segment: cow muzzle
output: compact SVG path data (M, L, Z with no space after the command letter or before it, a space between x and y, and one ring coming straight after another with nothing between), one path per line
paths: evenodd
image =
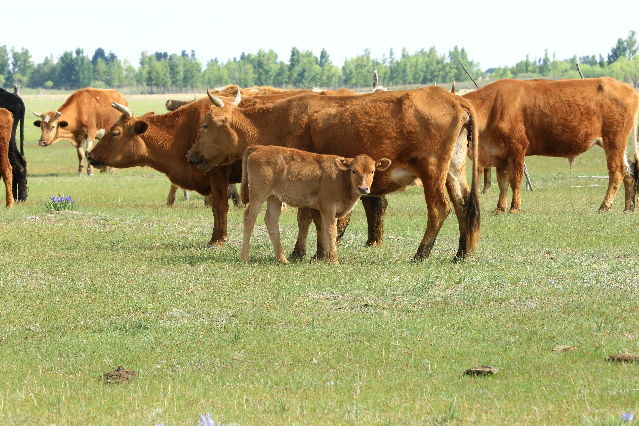
M102 166L104 162L98 161L96 160L95 155L91 152L87 152L86 155L87 161L93 166Z
M48 146L49 144L45 141L41 139L38 141L38 145L44 147L44 146Z
M370 192L370 188L368 187L359 187L358 190L359 194L362 195L368 195Z
M191 165L198 165L203 163L204 160L200 158L198 158L190 149L187 153L187 159Z

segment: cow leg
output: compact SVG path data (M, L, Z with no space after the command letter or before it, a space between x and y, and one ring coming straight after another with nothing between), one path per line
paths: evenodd
M312 218L316 228L317 238L317 249L315 254L314 259L321 260L325 260L327 257L327 249L326 230L324 222L322 215L319 210L311 209Z
M348 213L348 214L343 217L338 219L337 222L337 237L336 244L339 244L341 241L350 222L351 212Z
M466 156L466 134L464 131L458 141L449 168L446 180L446 187L458 221L460 234L459 241L459 246L456 259L461 259L466 256L467 252L468 231L468 223L466 213L470 200L470 190L466 181L466 168L465 164Z
M370 196L360 198L362 202L366 215L368 224L368 239L366 243L367 246L376 247L380 245L383 241L383 225L384 227L383 217L388 204L387 200L385 196L378 197Z
M608 188L606 194L598 212L605 212L610 210L617 192L624 178L623 167L623 153L617 153L606 151L607 164L609 172ZM628 192L626 188L626 200L628 196ZM627 189L626 183L625 183Z
M484 178L484 186L483 184L482 194L485 194L489 192L491 188L491 167L487 167L482 169L483 170Z
M212 237L207 246L217 248L223 247L227 238L227 218L229 209L228 196L228 187L229 183L230 167L217 167L208 173L211 189L211 204L214 217L214 227Z
M272 245L274 250L275 256L279 262L286 264L289 263L285 256L284 251L281 245L281 239L279 227L279 218L281 214L282 202L274 195L272 195L267 198L267 208L264 219Z
M623 180L624 184L625 194L625 206L624 211L630 212L635 210L636 196L636 191L635 180L632 175L626 173Z
M168 194L167 199L166 205L169 206L173 206L175 200L176 192L179 186L172 184Z
M337 265L339 264L336 249L337 227L337 218L334 209L323 209L320 211L325 230L324 234L326 239L326 255L324 260Z
M245 262L249 260L249 254L250 238L252 234L256 220L260 212L262 204L265 200L258 200L255 195L244 212L243 231L243 240L240 259Z
M0 174L4 181L6 192L6 207L11 209L14 205L14 200L12 186L13 188L13 170L10 164L9 160L7 156L0 156Z
M521 189L524 173L524 157L509 161L508 168L508 179L513 193L510 211L511 214L515 214L519 213L521 206Z
M500 191L497 207L493 213L502 213L506 211L508 190L508 177L505 169L500 167L496 167L496 171L498 184Z
M308 241L308 234L311 222L312 222L311 209L305 208L298 208L297 218L298 226L298 235L296 244L290 256L290 259L295 260L301 260L306 256Z
M419 177L422 181L424 185L424 194L428 212L428 216L427 227L422 241L414 257L415 261L423 260L429 256L438 234L443 223L450 211L449 204L445 194L445 182L443 177L435 176L431 176L427 173L420 173ZM436 170L436 164L431 167Z
M10 148L8 153L10 166L12 167L12 191L14 200L21 201L26 201L28 196L27 177L27 166L25 158L21 155L17 149L13 150Z
M183 194L185 201L189 201L190 199L189 191L185 190L183 190Z
M87 137L86 144L86 151L87 153L91 151L95 137L95 133L93 134L89 133ZM93 176L94 172L94 169L92 165L87 161L87 172L88 176ZM101 173L109 169L105 166L104 165L101 169Z
M79 162L79 167L77 173L79 176L83 174L85 170L84 164L83 163L85 154L83 149L81 143L79 143L74 146L76 146L77 154Z

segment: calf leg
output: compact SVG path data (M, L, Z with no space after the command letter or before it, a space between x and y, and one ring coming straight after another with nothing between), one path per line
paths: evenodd
M172 206L174 204L177 188L178 190L178 186L173 184L171 184L171 187L168 194L167 199L166 205L168 206Z
M244 211L243 234L243 240L240 259L245 262L249 260L249 252L250 238L254 228L255 222L261 209L261 206L264 201L264 199L258 200L256 194Z
M500 191L497 207L494 212L497 213L502 213L506 211L507 200L508 190L508 177L505 169L500 167L496 167L496 171L498 184Z
M316 227L317 239L317 249L314 258L318 260L322 260L326 259L327 253L327 249L326 230L324 222L322 215L319 210L311 209L312 218L314 223Z
M337 238L336 242L338 245L341 241L349 224L351 215L351 211L348 214L343 217L338 219L337 222Z
M279 224L279 219L282 207L282 203L276 196L272 195L267 198L267 210L264 219L268 232L277 260L282 263L287 264L288 262L285 256L281 243Z
M636 191L635 180L631 175L626 173L623 180L624 184L625 194L625 206L624 211L635 211L636 195Z
M325 260L330 263L339 264L336 249L337 227L337 221L334 209L321 209L321 215L325 230L324 234L326 239L326 253Z
M383 217L388 204L387 200L385 196L380 197L368 196L361 198L362 203L366 214L368 225L368 239L366 243L367 246L376 247L380 245L383 241L383 225L384 227Z
M297 239L296 244L290 256L291 259L302 260L305 256L307 251L308 237L308 232L312 221L311 210L313 209L305 208L298 208L297 218L298 226L298 235Z

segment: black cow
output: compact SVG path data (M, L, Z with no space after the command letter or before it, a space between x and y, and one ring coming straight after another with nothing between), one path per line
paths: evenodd
M22 201L26 201L28 193L27 182L27 167L23 149L24 137L24 125L25 107L23 102L20 97L1 88L0 89L0 107L9 110L13 115L13 124L9 148L9 160L13 170L13 195L15 200ZM18 122L20 123L20 151L17 147L16 137Z

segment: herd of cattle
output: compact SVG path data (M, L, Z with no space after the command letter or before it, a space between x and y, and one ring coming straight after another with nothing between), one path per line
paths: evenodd
M385 195L404 188L418 178L422 181L428 214L427 227L414 259L418 260L428 257L452 203L459 225L458 260L475 251L479 243L480 217L478 196L479 172L483 167L496 167L500 192L496 212L506 212L508 187L512 188L511 214L521 209L520 191L527 154L573 159L598 144L605 150L610 182L599 211L608 211L622 182L625 190L625 210L634 211L639 179L637 128L639 94L631 86L608 77L580 80L500 80L462 96L438 86L402 91L380 91L359 96L347 89L332 91L284 90L269 88L242 90L234 86L207 92L208 97L189 102L167 101L167 114L134 116L119 91L86 88L73 93L58 110L35 113L40 119L34 123L43 132L38 145L47 146L64 139L76 146L79 162L78 174L85 172L82 144L87 141L87 174L93 175L93 168L149 166L167 175L172 185L167 204L172 204L177 188L196 191L209 198L215 219L210 246L222 247L227 237L228 194L241 182L243 202L249 204L244 214L244 241L240 259L248 260L248 241L262 203L267 200L266 224L278 261L287 262L280 244L278 221L282 201L298 208L298 239L291 257L300 258L306 256L307 234L312 221L318 232L316 257L337 263L335 246L348 224L350 212L360 196L368 222L368 245L375 246L383 241L383 218L387 204ZM13 206L13 198L27 200L26 167L23 150L24 105L18 94L1 90L0 95L0 168L7 190L7 206ZM466 183L466 156L473 161L471 186ZM625 145L632 132L634 157L631 161ZM20 151L16 139L18 121L21 125ZM101 138L92 149L94 138ZM240 201L235 188L234 200Z

